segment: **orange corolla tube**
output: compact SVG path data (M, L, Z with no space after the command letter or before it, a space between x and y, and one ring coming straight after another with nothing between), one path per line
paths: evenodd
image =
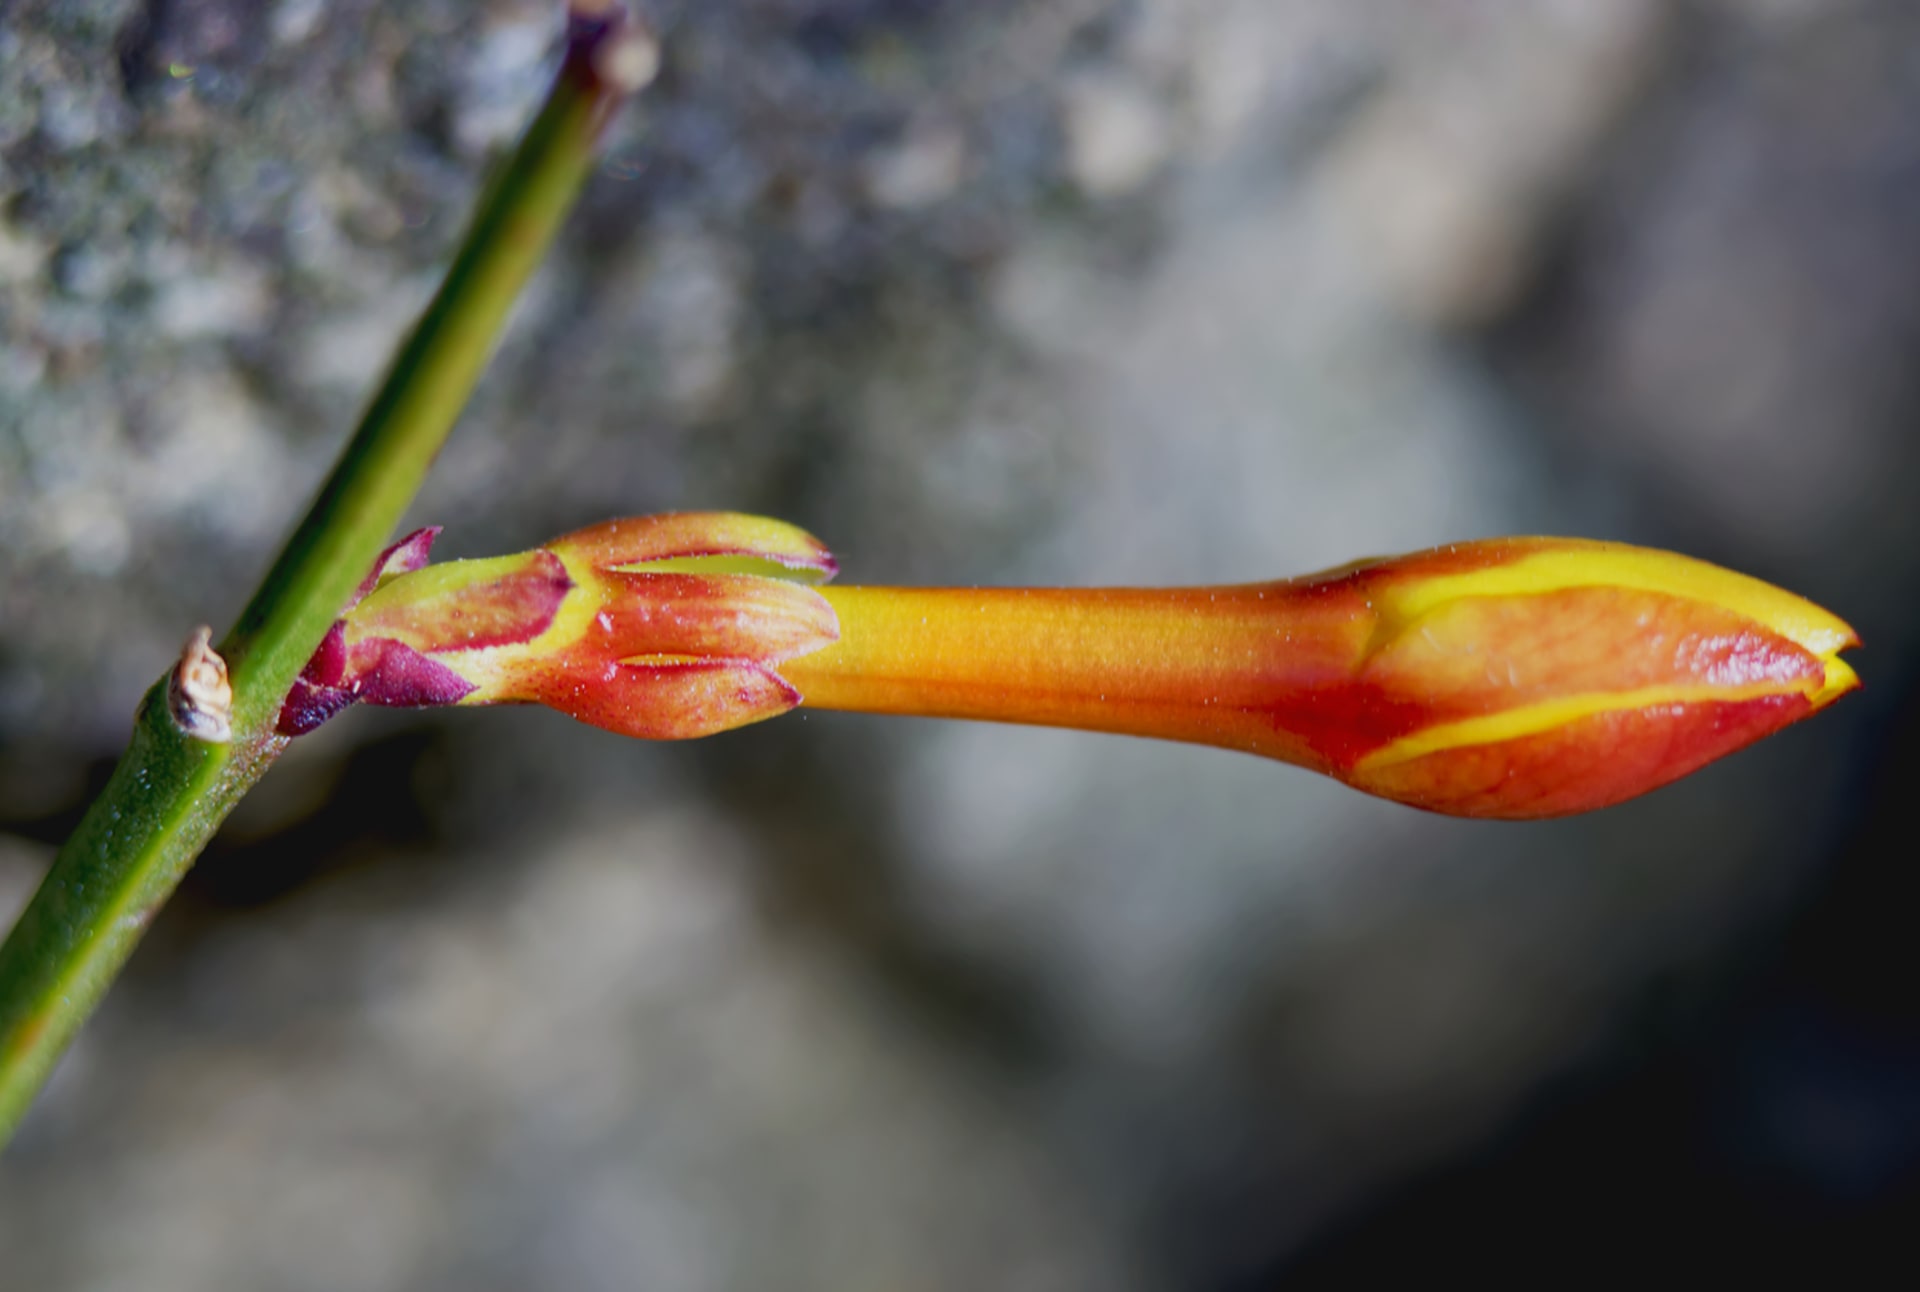
M612 522L515 557L400 572L411 556L372 576L373 591L344 617L334 655L317 656L304 713L321 719L345 703L544 703L611 730L649 737L695 736L780 714L800 703L819 708L1043 724L1239 748L1313 769L1363 791L1429 810L1471 817L1544 818L1607 806L1667 783L1824 707L1859 683L1838 652L1858 642L1848 625L1813 604L1757 580L1671 553L1583 540L1534 538L1470 542L1285 581L1225 587L1151 590L816 588L835 568L817 541L781 523L715 513ZM303 710L292 700L283 728L304 730Z

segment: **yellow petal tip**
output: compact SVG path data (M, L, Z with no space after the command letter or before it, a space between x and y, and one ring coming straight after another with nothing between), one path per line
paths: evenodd
M1809 702L1815 711L1822 709L1844 695L1860 687L1861 681L1853 668L1836 654L1824 656L1824 679L1821 686L1809 694Z

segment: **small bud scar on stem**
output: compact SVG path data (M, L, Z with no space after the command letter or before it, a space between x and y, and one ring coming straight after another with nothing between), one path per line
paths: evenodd
M232 739L231 723L233 695L225 660L211 646L212 629L204 624L195 630L183 647L180 658L169 680L167 695L169 711L176 725L188 736L207 743L225 744Z

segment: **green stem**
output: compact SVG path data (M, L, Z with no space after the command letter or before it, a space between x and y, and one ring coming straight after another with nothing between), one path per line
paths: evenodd
M552 91L506 168L488 191L438 293L405 343L328 480L222 646L233 684L232 741L213 745L184 733L169 712L164 678L143 699L129 748L0 949L0 1146L5 1143L73 1035L99 1002L144 930L228 813L288 743L274 731L284 697L408 507L482 371L523 284L541 260L592 166L596 139L612 112L645 76L645 49L607 5L576 3L567 56Z

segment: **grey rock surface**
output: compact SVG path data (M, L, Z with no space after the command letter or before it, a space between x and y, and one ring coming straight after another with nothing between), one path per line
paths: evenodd
M1910 251L1920 134L1919 22L1899 3L1534 4L1411 0L750 0L661 4L663 77L627 120L416 510L455 556L510 550L597 518L687 506L768 511L820 533L853 581L1137 583L1258 579L1484 533L1577 532L1681 547L1779 581L1848 614L1876 647L1868 697L1675 789L1592 819L1513 829L1433 820L1240 755L1051 732L807 715L688 747L639 747L545 714L351 715L301 742L170 909L0 1166L0 1245L21 1288L1218 1288L1251 1286L1352 1208L1496 1129L1542 1083L1619 1043L1651 998L1710 999L1731 955L1786 917L1843 838L1843 815L1919 630L1911 356L1920 342L1920 260ZM540 93L560 24L549 3L11 0L0 31L0 892L22 901L141 693L194 623L230 618L314 485L457 237L472 196Z

